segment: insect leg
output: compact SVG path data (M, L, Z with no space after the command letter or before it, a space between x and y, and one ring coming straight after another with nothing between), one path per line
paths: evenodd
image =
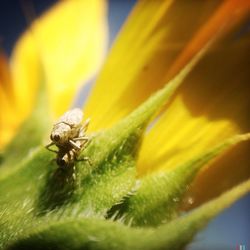
M90 122L90 118L89 118L83 123L82 128L82 132L86 132L86 131L88 128Z
M76 141L80 141L78 140L85 141L89 141L90 140L89 137L84 136L82 137L77 137L70 140Z
M78 146L73 140L69 140L70 145L74 148L74 149L79 150L82 148Z
M80 137L72 139L72 140L76 142L80 142L81 144L80 145L81 149L85 148L89 143L90 141L89 137Z
M57 153L59 152L56 150L50 149L51 145L52 146L56 144L53 142L49 143L51 144L46 145L46 149L52 152Z

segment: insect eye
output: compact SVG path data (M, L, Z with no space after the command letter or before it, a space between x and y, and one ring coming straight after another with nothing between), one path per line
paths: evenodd
M60 140L60 136L57 134L56 133L53 137L53 138L55 141L59 141Z

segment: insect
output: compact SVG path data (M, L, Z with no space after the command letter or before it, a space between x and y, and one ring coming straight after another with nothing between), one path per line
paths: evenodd
M53 152L57 153L56 161L59 166L64 167L68 166L73 164L77 158L79 154L87 145L90 139L86 135L86 131L88 127L90 119L88 119L82 124L83 117L83 113L80 109L76 108L67 112L59 118L59 119L54 125L51 133L50 138L52 142L46 146L47 149ZM58 148L58 150L54 150L49 147L56 145ZM88 158L86 157L81 160L88 160Z

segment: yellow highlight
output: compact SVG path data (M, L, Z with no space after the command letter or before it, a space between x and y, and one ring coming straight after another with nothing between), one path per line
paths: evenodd
M11 102L12 100L11 96L6 95L6 93L0 81L0 109L1 107L0 114L0 152L4 145L5 145L9 142L13 135L13 130L14 132L17 128L18 124L16 118L16 112L13 102Z
M20 106L20 111L24 118L29 114L32 108L38 87L41 82L41 71L44 70L45 74L45 78L48 89L50 103L53 115L56 117L66 111L70 105L78 87L84 84L94 74L101 63L104 53L106 45L106 24L105 20L106 12L105 2L98 0L85 1L77 0L63 1L59 3L52 8L32 25L31 29L24 34L17 43L16 47L12 55L12 71L14 78L16 98ZM44 69L38 69L41 61Z

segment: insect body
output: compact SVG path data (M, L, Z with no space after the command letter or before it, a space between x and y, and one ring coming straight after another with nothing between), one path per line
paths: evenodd
M86 146L89 141L84 140L82 141L78 140L80 141L76 141L76 145L81 149L77 149L73 147L69 147L67 148L63 147L59 147L59 149L57 152L57 156L56 161L59 167L66 167L74 164L75 160L76 161L79 154ZM79 160L87 160L91 166L91 162L90 162L88 157L84 157Z
M56 161L58 165L58 166L62 167L66 167L72 165L77 159L77 157L79 154L81 152L73 148L68 149L64 148L59 148L58 153L57 151L57 156Z
M58 165L62 167L68 166L73 164L79 154L86 146L89 141L89 137L85 133L87 129L90 120L88 118L82 125L83 116L83 112L79 109L74 109L67 112L62 116L58 120L53 127L50 137L52 141L46 148L51 151L57 153L57 157L56 160ZM58 147L58 151L50 149L51 145L55 145Z

